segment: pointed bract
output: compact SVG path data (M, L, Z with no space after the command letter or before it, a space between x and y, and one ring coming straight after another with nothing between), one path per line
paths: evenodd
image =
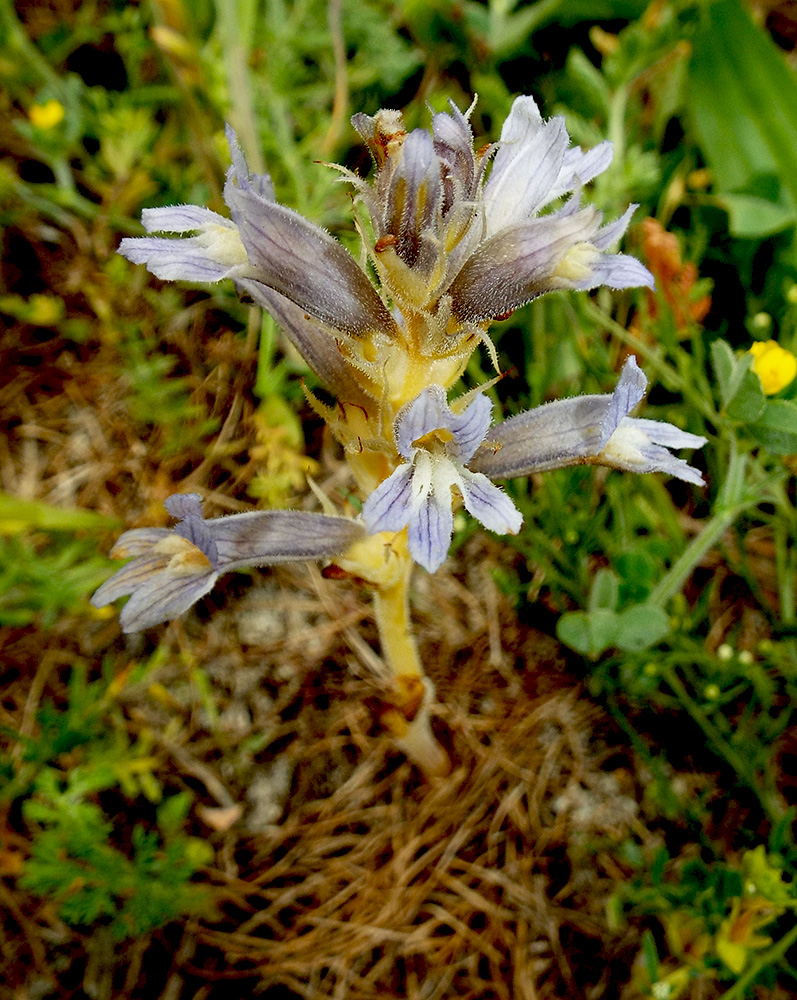
M296 212L262 197L249 185L227 184L225 195L249 261L249 277L275 290L324 323L344 333L357 337L376 332L392 335L396 330L393 320L369 279L347 251L331 236Z
M294 346L326 388L336 396L338 400L367 407L379 392L375 387L370 395L366 392L367 380L363 376L356 377L350 365L345 361L334 335L335 331L309 316L306 312L284 296L259 282L249 279L240 279L237 283L238 287L247 293L274 318L287 338Z

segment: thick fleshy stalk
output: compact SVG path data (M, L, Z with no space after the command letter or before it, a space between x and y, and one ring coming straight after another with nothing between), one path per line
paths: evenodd
M447 754L432 732L430 709L435 699L434 685L423 670L411 626L409 607L409 583L413 568L413 561L408 556L404 561L405 567L399 579L388 587L377 588L373 600L383 657L394 675L398 702L393 711L383 715L382 721L393 733L400 749L430 777L445 776L450 770L450 762Z
M431 709L435 699L434 685L424 672L413 633L410 615L409 592L414 563L408 549L406 530L394 534L386 532L365 538L351 546L345 555L335 560L336 565L372 586L373 604L383 658L391 678L385 689L384 709L380 715L381 723L393 734L397 746L429 777L443 776L451 770L448 755L434 735L431 726Z

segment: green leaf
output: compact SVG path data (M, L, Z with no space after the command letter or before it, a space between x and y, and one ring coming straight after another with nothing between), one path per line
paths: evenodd
M585 612L569 612L561 616L557 623L556 632L561 642L583 655L594 658L613 645L618 626L618 617L612 610L599 609L589 613Z
M589 596L588 609L590 613L600 609L607 609L613 612L617 605L619 590L619 582L617 576L610 570L606 568L601 568L596 573Z
M797 454L797 404L787 400L771 400L766 402L763 416L756 422L750 425L749 429L758 442L773 453L786 455Z
M750 423L759 419L763 413L766 401L760 379L756 373L751 370L752 356L747 355L746 359L747 365L742 370L742 377L738 388L726 407L726 414L731 419L746 423ZM737 362L741 366L743 361Z
M169 796L163 800L157 811L157 820L158 826L166 838L171 838L177 835L182 829L190 811L195 796L190 792L184 791Z
M711 345L710 349L712 365L719 387L723 405L727 405L735 390L733 383L736 366L736 360L733 352L729 344L722 340L716 340Z
M752 356L748 353L739 358L734 353L729 345L723 340L715 340L711 346L712 365L719 385L720 394L727 416L731 419L749 423L758 419L764 411L765 398L759 377L752 370Z
M731 193L721 194L718 200L728 213L731 233L742 239L761 239L783 231L793 225L797 217L797 212L787 192L780 191L777 202L753 194Z
M579 108L585 115L588 109L594 109L604 117L608 117L611 104L611 93L606 79L580 49L574 48L569 53L567 59L566 70L570 83L578 90Z
M645 966L648 977L651 982L656 982L659 977L659 957L654 937L650 930L646 929L643 933L642 938L642 953L644 957Z
M197 837L186 837L181 842L182 852L188 867L193 871L200 867L210 865L213 860L215 853L212 845L208 842Z
M671 631L670 619L664 610L656 605L640 604L626 610L619 615L615 644L621 649L631 652L643 651L661 642Z
M766 210L754 212L749 201L729 202L731 232L740 236L761 238L794 222L797 199L797 81L783 54L751 18L739 0L722 0L703 9L701 26L694 38L687 100L695 130L721 196L735 195L767 202Z
M117 526L120 522L89 510L63 508L57 507L39 500L21 498L0 492L0 534L9 534L29 529L38 529L50 531L103 530Z
M518 8L515 12L508 15L503 12L486 20L481 29L489 29L488 43L497 57L507 59L523 51L531 36L542 27L553 21L560 27L573 25L583 21L618 18L632 18L641 16L646 7L646 0L565 0L541 0L531 4L514 3L506 6ZM469 3L465 8L465 14L473 31L479 25L485 9L481 4ZM499 8L497 3L489 7ZM454 21L460 19L454 16Z
M644 602L653 588L661 572L661 563L653 559L647 552L636 550L623 553L615 559L615 566L620 577L619 602L620 606L626 606Z

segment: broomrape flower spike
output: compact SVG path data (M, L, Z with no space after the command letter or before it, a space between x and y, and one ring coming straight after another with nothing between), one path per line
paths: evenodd
M381 717L401 748L430 774L444 774L449 764L430 727L434 688L424 673L410 626L409 586L415 563L435 572L446 558L453 532L453 510L460 504L492 532L515 533L521 529L521 514L495 481L580 463L602 464L634 472L665 472L699 486L701 474L669 450L701 446L705 440L664 423L633 417L648 383L632 357L626 362L614 393L553 401L491 427L491 401L478 390L449 405L447 398L481 343L498 364L488 333L491 321L552 290L654 286L651 274L634 258L612 251L629 224L635 205L612 223L581 199L582 188L611 164L612 146L607 141L588 151L571 147L563 118L544 121L531 96L514 101L497 143L475 151L468 113L456 108L432 115L431 129L406 130L400 111L354 115L352 123L373 156L373 182L336 166L370 219L370 227L359 224L368 270L325 231L277 202L270 177L250 173L233 131L227 128L231 159L223 194L230 216L189 205L144 210L145 237L123 239L119 252L164 280L214 282L229 279L271 314L338 405L330 407L308 392L310 402L342 447L363 504L361 519L283 511L259 511L204 521L196 494L170 497L166 507L179 521L173 529L140 528L123 534L112 554L133 560L100 588L93 600L98 606L130 594L120 618L125 629L134 632L179 615L213 587L220 574L233 568L302 559L328 560L371 586L384 659L393 678Z

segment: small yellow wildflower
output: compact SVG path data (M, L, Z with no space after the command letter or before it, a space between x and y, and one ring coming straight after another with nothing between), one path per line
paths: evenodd
M791 383L797 374L797 357L791 352L783 348L776 342L772 340L753 343L749 351L753 356L753 369L761 380L764 393L768 395L773 395Z
M65 314L65 305L63 299L53 295L34 293L28 299L24 318L30 323L40 326L51 326L63 319Z
M770 902L760 896L743 900L735 898L733 902L730 915L723 921L715 937L715 949L718 956L727 967L736 975L740 975L749 962L751 955L769 946L772 942L771 938L758 932L774 920L783 911L783 907L773 907Z
M54 98L42 104L36 104L31 107L29 111L29 117L32 124L37 128L44 130L51 129L60 123L63 119L65 115L65 110L62 104Z

